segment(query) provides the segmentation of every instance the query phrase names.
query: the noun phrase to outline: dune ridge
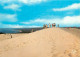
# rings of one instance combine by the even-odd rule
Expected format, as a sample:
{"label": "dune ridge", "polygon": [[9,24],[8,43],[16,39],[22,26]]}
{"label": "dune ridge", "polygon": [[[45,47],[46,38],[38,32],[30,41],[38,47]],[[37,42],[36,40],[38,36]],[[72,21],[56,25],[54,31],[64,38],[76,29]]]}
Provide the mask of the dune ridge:
{"label": "dune ridge", "polygon": [[27,34],[23,34],[23,35],[18,37],[14,37],[14,38],[3,41],[0,42],[0,57],[80,57],[80,39],[74,35],[70,33],[60,29],[61,28],[47,28],[49,29],[45,29],[31,33]]}

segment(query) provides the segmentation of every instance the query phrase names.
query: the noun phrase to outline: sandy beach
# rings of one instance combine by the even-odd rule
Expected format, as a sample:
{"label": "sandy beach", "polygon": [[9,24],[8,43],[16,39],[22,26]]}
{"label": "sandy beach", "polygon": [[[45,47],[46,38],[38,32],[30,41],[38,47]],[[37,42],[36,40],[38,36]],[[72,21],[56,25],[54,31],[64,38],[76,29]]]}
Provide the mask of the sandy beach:
{"label": "sandy beach", "polygon": [[26,34],[12,34],[13,38],[11,38],[11,36],[7,34],[1,34],[0,37],[0,57],[80,57],[80,37],[75,34],[74,32],[74,35],[72,31],[72,33],[68,32],[66,31],[68,30],[64,30],[60,28],[47,28],[49,29],[45,29],[37,31],[32,33]]}

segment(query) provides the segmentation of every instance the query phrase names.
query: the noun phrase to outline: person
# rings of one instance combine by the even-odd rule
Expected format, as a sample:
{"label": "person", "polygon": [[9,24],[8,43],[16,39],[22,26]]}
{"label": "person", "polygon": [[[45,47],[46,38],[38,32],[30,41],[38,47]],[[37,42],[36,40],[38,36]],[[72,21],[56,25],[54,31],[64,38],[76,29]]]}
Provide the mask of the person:
{"label": "person", "polygon": [[31,32],[35,32],[34,31],[32,28]]}
{"label": "person", "polygon": [[45,27],[45,23],[43,26],[43,30]]}
{"label": "person", "polygon": [[56,24],[54,23],[53,22],[52,27],[56,27]]}
{"label": "person", "polygon": [[56,27],[56,24],[54,22],[54,27]]}
{"label": "person", "polygon": [[12,35],[10,33],[11,37],[12,39]]}
{"label": "person", "polygon": [[46,28],[48,28],[48,25],[46,23]]}
{"label": "person", "polygon": [[49,27],[50,29],[51,25],[49,22]]}
{"label": "person", "polygon": [[59,23],[57,26],[59,27]]}
{"label": "person", "polygon": [[52,26],[53,28],[53,23]]}

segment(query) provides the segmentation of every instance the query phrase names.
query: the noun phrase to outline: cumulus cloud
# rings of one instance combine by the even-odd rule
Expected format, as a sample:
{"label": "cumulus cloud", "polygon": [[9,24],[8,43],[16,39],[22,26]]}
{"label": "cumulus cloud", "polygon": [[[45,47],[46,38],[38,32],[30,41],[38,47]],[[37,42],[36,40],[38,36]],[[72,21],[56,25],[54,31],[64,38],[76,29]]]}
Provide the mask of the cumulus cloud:
{"label": "cumulus cloud", "polygon": [[18,25],[12,25],[10,24],[5,27],[12,28],[29,28],[40,27],[40,26],[33,25],[31,26],[20,25],[16,24]]}
{"label": "cumulus cloud", "polygon": [[47,0],[0,0],[0,3],[10,3],[8,4],[13,3],[19,3],[17,4],[21,3],[28,4],[32,4],[36,3],[45,2]]}
{"label": "cumulus cloud", "polygon": [[23,28],[25,26],[17,25],[19,24],[15,25],[8,24],[6,27],[11,28]]}
{"label": "cumulus cloud", "polygon": [[0,28],[31,28],[40,27],[40,26],[33,25],[31,26],[21,25],[17,24],[11,25],[13,24],[6,24],[0,23],[0,27],[1,26]]}
{"label": "cumulus cloud", "polygon": [[53,8],[53,11],[63,11],[76,9],[80,9],[80,3],[76,3],[74,4],[73,4],[63,8]]}
{"label": "cumulus cloud", "polygon": [[29,22],[22,22],[20,23],[26,24],[39,23],[47,24],[50,23],[54,23],[59,24],[68,25],[72,26],[76,24],[80,25],[80,16],[67,16],[63,18],[59,18],[55,19],[57,18],[53,19],[40,19],[32,20]]}
{"label": "cumulus cloud", "polygon": [[18,1],[26,4],[31,4],[38,3],[45,2],[47,0],[20,0]]}
{"label": "cumulus cloud", "polygon": [[[4,6],[4,9],[8,9],[17,10],[21,10],[19,9],[23,4],[27,5],[31,5],[36,4],[47,1],[48,0],[0,0],[0,4]],[[6,7],[6,5],[7,5],[7,6]]]}
{"label": "cumulus cloud", "polygon": [[0,27],[1,25],[0,29],[1,28],[22,28],[25,27],[18,24],[14,25],[10,24],[6,24],[0,23]]}
{"label": "cumulus cloud", "polygon": [[76,24],[80,24],[80,16],[68,16],[64,17],[64,19],[62,21],[62,23],[66,24],[70,25],[69,24],[71,25]]}
{"label": "cumulus cloud", "polygon": [[20,6],[16,4],[11,4],[3,7],[5,8],[3,9],[11,9],[16,11],[17,10],[21,10],[19,9],[20,7]]}
{"label": "cumulus cloud", "polygon": [[4,14],[0,13],[0,22],[6,21],[7,22],[16,22],[17,20],[16,14]]}

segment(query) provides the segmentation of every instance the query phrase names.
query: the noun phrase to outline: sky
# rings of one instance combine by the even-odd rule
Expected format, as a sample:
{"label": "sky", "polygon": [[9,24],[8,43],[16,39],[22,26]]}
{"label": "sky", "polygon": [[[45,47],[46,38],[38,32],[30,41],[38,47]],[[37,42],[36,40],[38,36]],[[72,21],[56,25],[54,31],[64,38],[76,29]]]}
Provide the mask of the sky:
{"label": "sky", "polygon": [[42,27],[44,23],[45,24],[47,24],[51,23],[49,24],[55,23],[60,25],[60,27],[80,27],[80,0],[0,0],[0,28],[25,28],[38,27]]}

